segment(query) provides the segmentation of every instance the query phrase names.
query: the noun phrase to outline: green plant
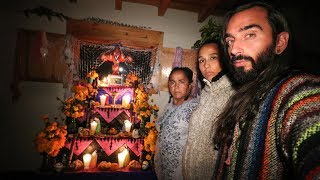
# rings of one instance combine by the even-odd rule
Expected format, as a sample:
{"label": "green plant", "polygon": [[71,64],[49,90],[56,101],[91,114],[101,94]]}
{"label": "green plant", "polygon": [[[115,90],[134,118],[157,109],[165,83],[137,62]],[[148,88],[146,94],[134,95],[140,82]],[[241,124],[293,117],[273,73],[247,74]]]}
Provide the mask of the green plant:
{"label": "green plant", "polygon": [[221,30],[222,26],[214,21],[210,18],[207,24],[201,27],[199,31],[200,33],[201,31],[201,39],[197,40],[191,48],[193,49],[197,49],[198,48],[205,42],[210,39],[212,39],[216,40],[220,39],[221,34]]}

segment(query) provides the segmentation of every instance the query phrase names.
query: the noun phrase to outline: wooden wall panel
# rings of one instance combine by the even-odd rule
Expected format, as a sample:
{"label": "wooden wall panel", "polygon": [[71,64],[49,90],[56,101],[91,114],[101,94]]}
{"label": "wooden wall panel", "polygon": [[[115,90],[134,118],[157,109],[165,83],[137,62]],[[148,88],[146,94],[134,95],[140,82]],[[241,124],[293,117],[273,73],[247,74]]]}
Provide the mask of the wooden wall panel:
{"label": "wooden wall panel", "polygon": [[82,41],[97,42],[104,43],[108,44],[119,43],[127,47],[140,48],[144,49],[146,48],[163,47],[163,32],[151,30],[135,28],[131,27],[119,26],[108,24],[97,23],[88,21],[72,19],[67,20],[67,33],[72,35],[78,39]]}
{"label": "wooden wall panel", "polygon": [[[172,69],[172,65],[175,57],[176,48],[162,48],[162,49],[160,57],[160,72],[161,70],[160,76],[159,89],[162,91],[168,91],[167,85],[168,77]],[[196,73],[196,52],[197,54],[196,50],[188,49],[183,49],[182,60],[182,66],[184,66],[188,67],[193,70],[194,74],[194,81],[195,83]]]}
{"label": "wooden wall panel", "polygon": [[40,48],[42,45],[40,37],[40,32],[38,31],[25,30],[21,29],[18,33],[18,37],[16,51],[15,79],[18,81],[24,80],[25,81],[31,81],[54,82],[63,82],[63,78],[67,69],[67,67],[64,61],[63,48],[64,50],[64,35],[50,33],[46,33],[47,40],[48,44],[48,54],[46,57],[42,57],[40,53]]}

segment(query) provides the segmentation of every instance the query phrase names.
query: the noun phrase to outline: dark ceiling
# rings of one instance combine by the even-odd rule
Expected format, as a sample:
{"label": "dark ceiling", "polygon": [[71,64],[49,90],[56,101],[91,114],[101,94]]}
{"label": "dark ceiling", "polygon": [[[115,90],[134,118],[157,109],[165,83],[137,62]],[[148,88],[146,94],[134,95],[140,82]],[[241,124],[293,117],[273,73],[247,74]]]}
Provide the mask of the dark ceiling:
{"label": "dark ceiling", "polygon": [[[122,10],[122,1],[154,6],[158,8],[158,16],[164,16],[168,8],[198,13],[198,22],[202,22],[207,19],[207,17],[211,15],[218,16],[222,16],[229,10],[235,6],[244,3],[252,1],[253,0],[115,0],[115,10]],[[280,8],[292,7],[295,6],[301,8],[301,5],[296,2],[293,2],[289,0],[264,0]]]}
{"label": "dark ceiling", "polygon": [[226,11],[228,9],[233,6],[236,0],[115,0],[115,9],[120,10],[121,10],[122,6],[122,1],[123,1],[142,4],[154,6],[158,8],[158,15],[160,16],[164,16],[168,8],[186,11],[198,13],[198,22],[202,22],[210,15],[219,15],[217,16],[223,15]]}

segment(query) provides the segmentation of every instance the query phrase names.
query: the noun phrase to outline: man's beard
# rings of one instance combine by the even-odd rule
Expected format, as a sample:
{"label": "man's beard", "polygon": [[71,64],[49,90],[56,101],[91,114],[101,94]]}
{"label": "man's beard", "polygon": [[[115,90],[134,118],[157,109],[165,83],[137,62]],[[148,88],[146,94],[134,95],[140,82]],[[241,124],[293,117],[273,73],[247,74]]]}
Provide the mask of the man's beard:
{"label": "man's beard", "polygon": [[[258,54],[257,61],[255,62],[252,57],[248,56],[245,56],[241,55],[232,57],[231,62],[231,72],[236,81],[241,84],[245,84],[254,80],[263,72],[273,59],[275,57],[274,50],[275,45],[271,45],[263,52]],[[252,64],[252,69],[246,72],[243,67],[234,68],[233,63],[237,60],[242,60],[250,61]]]}

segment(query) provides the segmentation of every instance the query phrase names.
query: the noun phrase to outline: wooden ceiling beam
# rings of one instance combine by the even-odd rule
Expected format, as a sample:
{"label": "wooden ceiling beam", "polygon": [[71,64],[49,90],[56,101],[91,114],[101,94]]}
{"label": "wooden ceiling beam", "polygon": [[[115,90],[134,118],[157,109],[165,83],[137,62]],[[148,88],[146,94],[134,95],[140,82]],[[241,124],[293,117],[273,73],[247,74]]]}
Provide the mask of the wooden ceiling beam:
{"label": "wooden ceiling beam", "polygon": [[117,10],[121,10],[122,8],[122,0],[115,0],[115,9]]}
{"label": "wooden ceiling beam", "polygon": [[202,22],[207,19],[208,16],[212,15],[223,16],[225,13],[225,9],[226,9],[239,0],[184,0],[115,0],[116,2],[119,1],[123,2],[122,1],[141,4],[149,5],[154,6],[158,8],[158,14],[159,16],[163,16],[168,8],[198,13],[198,22]]}
{"label": "wooden ceiling beam", "polygon": [[171,2],[171,0],[160,0],[160,5],[158,9],[158,16],[164,16],[165,13],[167,9],[168,9]]}
{"label": "wooden ceiling beam", "polygon": [[200,23],[207,19],[208,16],[211,15],[212,11],[216,8],[219,3],[220,0],[207,0],[207,6],[204,6],[200,11],[198,14],[198,22],[200,22]]}
{"label": "wooden ceiling beam", "polygon": [[122,0],[124,1],[134,3],[149,5],[157,7],[161,6],[160,5],[160,4],[159,0]]}

